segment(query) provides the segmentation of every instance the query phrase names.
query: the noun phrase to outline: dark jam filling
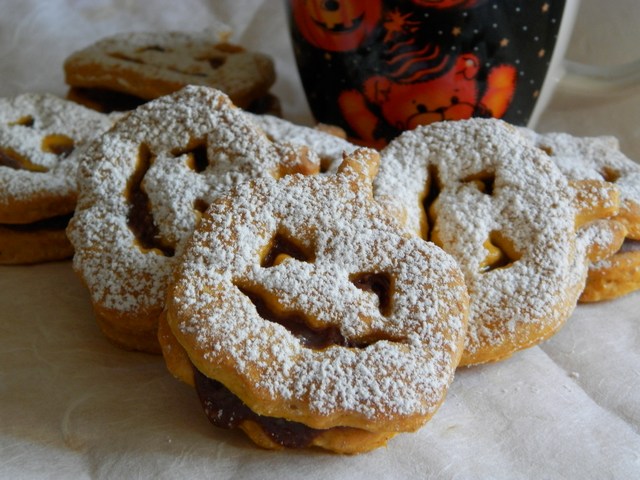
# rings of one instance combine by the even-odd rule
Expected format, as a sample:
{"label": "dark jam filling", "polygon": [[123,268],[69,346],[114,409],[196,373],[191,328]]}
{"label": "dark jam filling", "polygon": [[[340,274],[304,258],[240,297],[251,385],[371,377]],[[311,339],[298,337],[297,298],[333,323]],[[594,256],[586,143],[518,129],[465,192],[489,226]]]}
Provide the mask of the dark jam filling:
{"label": "dark jam filling", "polygon": [[17,170],[21,170],[26,169],[21,161],[13,155],[8,152],[3,151],[5,150],[0,149],[0,166],[4,166],[13,169]]}
{"label": "dark jam filling", "polygon": [[[95,109],[103,113],[122,112],[133,110],[149,101],[137,96],[106,89],[74,87],[68,96],[73,99],[90,104]],[[282,113],[280,102],[277,97],[267,94],[252,102],[246,109],[250,112],[257,114],[268,114],[281,117]]]}
{"label": "dark jam filling", "polygon": [[165,256],[172,257],[175,253],[173,248],[163,243],[149,206],[150,202],[147,194],[142,187],[142,182],[146,173],[150,166],[151,162],[151,154],[145,144],[140,146],[139,160],[135,170],[128,183],[126,195],[129,202],[129,211],[127,217],[127,224],[141,246],[146,249],[159,249]]}
{"label": "dark jam filling", "polygon": [[632,252],[640,251],[640,240],[634,240],[627,238],[624,241],[619,253]]}
{"label": "dark jam filling", "polygon": [[[32,163],[29,159],[10,149],[4,149],[0,148],[0,166],[7,167],[16,170],[26,170],[31,172],[40,173],[47,172],[49,169],[41,165]],[[53,154],[58,152],[50,150]]]}
{"label": "dark jam filling", "polygon": [[357,346],[344,337],[336,326],[330,326],[323,328],[312,328],[306,323],[303,315],[292,313],[284,315],[274,312],[263,299],[261,296],[247,289],[238,286],[239,290],[248,297],[255,307],[259,316],[264,319],[283,326],[300,341],[303,346],[314,349],[323,349],[335,345],[347,347],[355,347]]}
{"label": "dark jam filling", "polygon": [[363,273],[352,276],[351,281],[357,288],[374,293],[378,298],[378,307],[382,315],[387,316],[391,314],[392,307],[391,294],[391,279],[386,273]]}
{"label": "dark jam filling", "polygon": [[253,411],[221,383],[207,377],[194,367],[195,387],[204,410],[211,423],[220,428],[229,429],[237,428],[244,421],[252,421],[260,426],[264,433],[275,443],[287,448],[302,448],[310,446],[315,438],[325,430],[314,429],[303,424],[279,418],[263,416],[257,414]]}
{"label": "dark jam filling", "polygon": [[75,97],[94,105],[100,111],[104,113],[119,112],[132,110],[149,101],[139,97],[106,89],[92,88],[86,88],[74,87],[70,94],[70,99]]}
{"label": "dark jam filling", "polygon": [[282,110],[280,102],[277,97],[267,94],[255,100],[246,108],[249,112],[262,115],[267,114],[279,117],[283,116],[282,115]]}
{"label": "dark jam filling", "polygon": [[68,214],[49,218],[26,224],[1,224],[3,228],[18,232],[29,232],[48,231],[65,230],[73,214]]}
{"label": "dark jam filling", "polygon": [[277,233],[271,241],[271,247],[261,260],[261,267],[266,268],[273,267],[276,263],[276,259],[281,255],[285,255],[293,258],[299,261],[308,262],[313,261],[312,257],[306,254],[303,249],[298,246],[284,235]]}

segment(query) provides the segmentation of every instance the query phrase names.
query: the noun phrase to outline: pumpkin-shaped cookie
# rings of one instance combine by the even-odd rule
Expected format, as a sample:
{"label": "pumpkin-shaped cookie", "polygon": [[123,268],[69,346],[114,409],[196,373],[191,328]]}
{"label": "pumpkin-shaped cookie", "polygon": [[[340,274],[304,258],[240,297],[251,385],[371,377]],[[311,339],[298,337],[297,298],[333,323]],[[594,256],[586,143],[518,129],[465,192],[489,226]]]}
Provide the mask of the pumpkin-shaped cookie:
{"label": "pumpkin-shaped cookie", "polygon": [[79,187],[78,207],[67,231],[75,248],[74,267],[88,287],[99,324],[106,335],[117,344],[127,348],[160,353],[156,335],[158,319],[163,307],[166,285],[177,255],[209,203],[234,185],[252,178],[278,176],[293,172],[316,172],[319,161],[307,148],[272,143],[252,122],[241,109],[235,107],[222,92],[206,87],[189,86],[178,92],[150,102],[123,117],[110,131],[95,141],[82,156],[78,177]]}
{"label": "pumpkin-shaped cookie", "polygon": [[78,154],[87,142],[108,128],[112,122],[111,118],[50,94],[27,93],[11,98],[0,98],[0,264],[33,263],[70,257],[74,252],[65,234],[65,227],[75,207],[77,194],[76,175],[78,164]]}
{"label": "pumpkin-shaped cookie", "polygon": [[513,127],[499,120],[489,119],[474,119],[456,122],[441,122],[406,132],[391,142],[381,153],[381,168],[374,184],[374,192],[378,201],[404,219],[407,226],[425,239],[433,241],[455,257],[461,266],[470,295],[469,329],[461,364],[465,365],[500,360],[519,350],[539,343],[557,331],[573,311],[585,281],[588,259],[587,242],[576,242],[576,218],[583,208],[576,208],[576,195],[567,180],[542,151],[536,148]]}
{"label": "pumpkin-shaped cookie", "polygon": [[333,451],[354,453],[378,447],[397,432],[414,430],[430,418],[443,400],[457,365],[465,332],[468,299],[461,272],[453,259],[442,250],[408,233],[372,199],[371,180],[377,166],[377,152],[360,149],[347,157],[337,174],[263,179],[240,185],[212,204],[189,242],[169,290],[160,336],[168,366],[177,377],[196,386],[212,422],[223,427],[241,427],[257,444],[270,448],[316,445]]}
{"label": "pumpkin-shaped cookie", "polygon": [[188,85],[202,85],[218,89],[226,93],[236,105],[245,108],[260,100],[266,99],[277,100],[267,92],[276,79],[272,60],[267,55],[247,51],[243,47],[225,42],[225,35],[217,36],[204,32],[159,31],[121,33],[100,40],[70,55],[64,62],[65,82],[71,86],[69,98],[102,110],[126,110],[145,102],[177,91]]}
{"label": "pumpkin-shaped cookie", "polygon": [[[522,131],[539,147],[549,154],[550,158],[570,180],[591,180],[612,182],[620,191],[620,210],[612,219],[608,227],[614,235],[624,236],[624,240],[615,253],[591,265],[585,289],[580,298],[581,302],[592,302],[612,299],[640,289],[640,165],[625,156],[620,150],[618,140],[611,136],[589,137],[578,137],[564,133],[554,133],[538,134],[530,130]],[[606,235],[607,227],[603,225],[603,230]]]}

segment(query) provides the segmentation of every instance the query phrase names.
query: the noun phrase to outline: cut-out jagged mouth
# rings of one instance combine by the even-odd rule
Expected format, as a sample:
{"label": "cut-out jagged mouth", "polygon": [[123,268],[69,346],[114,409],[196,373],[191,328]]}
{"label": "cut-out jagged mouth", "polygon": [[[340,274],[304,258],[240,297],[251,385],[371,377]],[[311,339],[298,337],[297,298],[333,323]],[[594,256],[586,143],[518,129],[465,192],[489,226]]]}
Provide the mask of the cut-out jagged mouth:
{"label": "cut-out jagged mouth", "polygon": [[283,326],[306,347],[317,350],[321,350],[334,345],[346,347],[357,347],[364,348],[367,344],[361,345],[351,341],[342,335],[339,328],[335,326],[328,326],[324,328],[314,328],[309,326],[305,320],[304,314],[292,313],[287,314],[277,313],[272,309],[261,295],[243,286],[236,285],[240,292],[248,298],[254,306],[259,316],[263,319]]}
{"label": "cut-out jagged mouth", "polygon": [[319,20],[313,19],[314,23],[320,28],[328,31],[334,33],[346,33],[359,29],[363,22],[365,14],[363,13],[358,17],[354,18],[351,24],[347,25],[344,23],[337,23],[331,27],[327,24]]}

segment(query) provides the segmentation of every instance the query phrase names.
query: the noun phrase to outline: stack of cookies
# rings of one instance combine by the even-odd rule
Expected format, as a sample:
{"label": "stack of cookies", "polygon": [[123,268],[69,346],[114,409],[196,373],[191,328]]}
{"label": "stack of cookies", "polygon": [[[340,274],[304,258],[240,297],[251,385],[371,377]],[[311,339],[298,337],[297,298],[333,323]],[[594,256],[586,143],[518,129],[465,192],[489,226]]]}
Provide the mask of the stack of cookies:
{"label": "stack of cookies", "polygon": [[570,180],[592,180],[609,182],[619,189],[620,201],[620,211],[603,223],[604,235],[614,235],[617,246],[615,253],[604,257],[590,265],[586,286],[580,298],[581,302],[594,302],[613,299],[640,289],[640,171],[638,164],[629,159],[620,151],[618,139],[608,136],[579,138],[563,133],[537,134],[529,130],[524,132],[541,148],[546,151],[557,166]]}
{"label": "stack of cookies", "polygon": [[[302,127],[272,116],[246,111],[268,97],[274,74],[267,58],[221,42],[208,45],[199,35],[173,34],[130,34],[107,39],[71,56],[65,65],[71,98],[93,108],[48,96],[27,95],[0,102],[0,179],[20,192],[50,176],[55,187],[40,188],[6,224],[72,216],[66,230],[70,243],[64,254],[37,257],[46,248],[26,246],[32,257],[12,255],[16,264],[73,256],[73,266],[88,290],[98,322],[106,337],[122,348],[162,354],[171,374],[194,387],[209,420],[221,428],[240,428],[256,444],[269,449],[315,447],[342,453],[359,453],[382,446],[397,433],[418,430],[441,406],[458,366],[498,361],[548,338],[560,329],[578,303],[615,297],[638,288],[640,166],[625,158],[611,139],[579,139],[564,135],[538,135],[491,118],[437,123],[403,133],[380,151],[355,147],[333,129]],[[67,194],[59,209],[52,200],[34,201],[65,182]],[[6,202],[11,211],[19,201],[15,193]],[[102,113],[136,106],[126,114]]]}
{"label": "stack of cookies", "polygon": [[111,117],[48,94],[24,94],[16,97],[0,99],[0,264],[25,264],[64,259],[72,256],[73,250],[65,234],[66,223],[73,214],[77,197],[76,176],[79,153],[92,138],[107,130],[113,121]]}
{"label": "stack of cookies", "polygon": [[227,33],[172,32],[144,32],[122,33],[101,40],[70,55],[64,63],[65,79],[69,87],[68,98],[101,111],[128,110],[156,98],[176,91],[187,85],[205,85],[224,91],[237,106],[255,112],[277,114],[280,110],[279,100],[268,91],[275,81],[275,72],[272,60],[264,54],[248,51],[240,45],[229,43]]}

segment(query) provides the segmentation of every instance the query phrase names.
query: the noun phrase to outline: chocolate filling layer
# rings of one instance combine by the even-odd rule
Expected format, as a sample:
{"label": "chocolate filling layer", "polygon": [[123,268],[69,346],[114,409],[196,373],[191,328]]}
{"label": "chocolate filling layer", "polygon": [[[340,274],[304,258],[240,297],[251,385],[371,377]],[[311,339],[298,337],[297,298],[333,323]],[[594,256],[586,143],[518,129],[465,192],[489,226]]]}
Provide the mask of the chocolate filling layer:
{"label": "chocolate filling layer", "polygon": [[378,307],[382,315],[387,316],[391,314],[392,308],[391,288],[392,280],[388,274],[384,273],[361,273],[351,277],[351,281],[357,288],[374,293],[379,299]]}
{"label": "chocolate filling layer", "polygon": [[260,295],[244,287],[237,286],[242,293],[247,296],[254,305],[258,314],[265,320],[279,324],[283,326],[297,338],[298,338],[303,346],[314,349],[323,349],[333,345],[337,345],[347,347],[355,347],[355,345],[343,336],[338,328],[334,326],[330,326],[323,328],[312,328],[306,323],[303,315],[294,313],[284,314],[279,314],[273,311]]}
{"label": "chocolate filling layer", "polygon": [[[80,101],[80,103],[90,104],[93,108],[103,113],[122,112],[133,110],[151,100],[145,99],[137,96],[103,88],[94,88],[74,87],[70,90],[69,99]],[[250,112],[258,114],[269,114],[281,116],[281,108],[278,99],[271,95],[267,94],[255,100],[246,108]]]}
{"label": "chocolate filling layer", "polygon": [[4,166],[16,170],[27,170],[33,172],[39,172],[37,173],[47,172],[49,169],[41,165],[32,163],[29,159],[23,156],[11,149],[6,149],[0,148],[0,166]]}
{"label": "chocolate filling layer", "polygon": [[631,252],[640,251],[640,240],[635,240],[627,238],[624,241],[619,253]]}
{"label": "chocolate filling layer", "polygon": [[272,240],[271,247],[261,260],[261,267],[266,268],[276,265],[276,261],[280,255],[291,257],[299,261],[308,262],[313,261],[313,257],[309,255],[301,248],[283,234],[277,233]]}
{"label": "chocolate filling layer", "polygon": [[313,441],[324,430],[314,429],[303,424],[279,418],[258,415],[253,411],[221,383],[207,377],[194,367],[195,387],[204,410],[211,423],[218,427],[227,429],[238,428],[243,421],[252,421],[260,426],[265,434],[271,438],[275,443],[288,448],[302,448],[310,446]]}
{"label": "chocolate filling layer", "polygon": [[70,94],[71,98],[77,98],[96,105],[101,112],[106,113],[125,111],[132,110],[149,101],[136,96],[119,92],[112,90],[96,88],[92,88],[72,87]]}
{"label": "chocolate filling layer", "polygon": [[35,232],[42,231],[65,230],[73,214],[68,214],[49,218],[26,224],[0,224],[3,228],[19,232]]}
{"label": "chocolate filling layer", "polygon": [[138,162],[136,168],[127,185],[126,195],[130,205],[127,220],[127,224],[141,246],[146,249],[159,249],[165,256],[172,257],[174,254],[174,249],[161,241],[160,234],[150,210],[149,199],[147,194],[142,187],[144,177],[152,162],[151,153],[146,145],[142,144],[140,147]]}

